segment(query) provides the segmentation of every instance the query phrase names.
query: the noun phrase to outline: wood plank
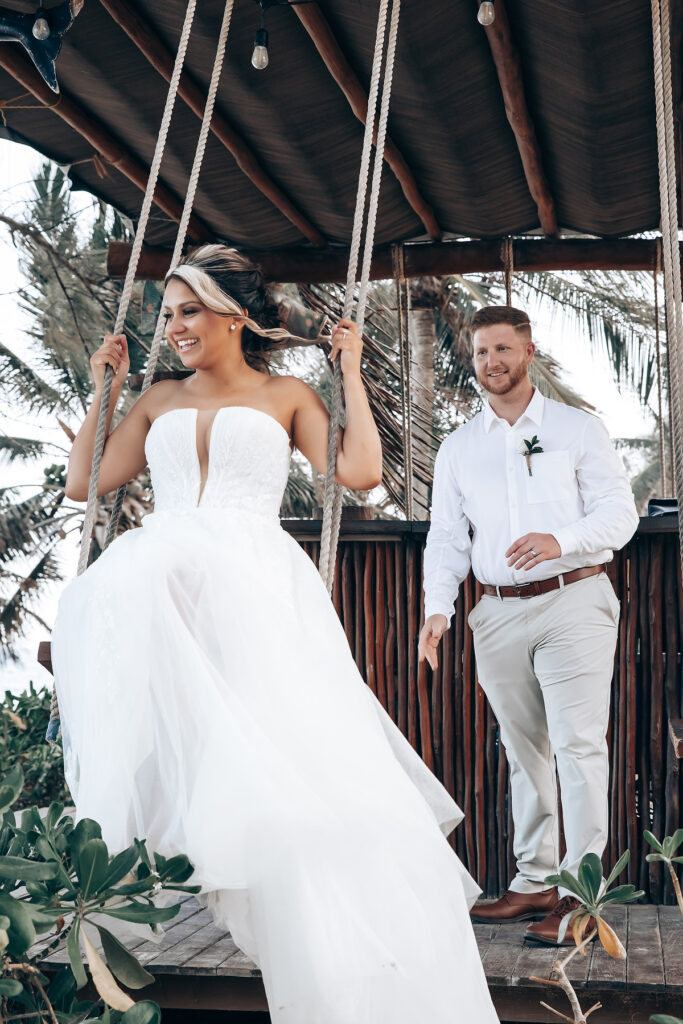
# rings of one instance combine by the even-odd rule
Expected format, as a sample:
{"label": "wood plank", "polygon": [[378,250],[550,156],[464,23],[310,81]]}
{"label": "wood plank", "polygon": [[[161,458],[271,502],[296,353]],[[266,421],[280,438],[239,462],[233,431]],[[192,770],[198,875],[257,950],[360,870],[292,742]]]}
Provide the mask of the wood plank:
{"label": "wood plank", "polygon": [[597,940],[595,940],[585,948],[585,955],[577,954],[569,964],[565,970],[568,979],[576,986],[584,987],[589,976],[591,967],[594,950],[596,948]]}
{"label": "wood plank", "polygon": [[666,991],[674,995],[683,1003],[683,930],[683,918],[677,906],[659,906],[658,910],[659,926],[661,938]]}
{"label": "wood plank", "polygon": [[482,961],[501,926],[496,923],[472,922],[473,930]]}
{"label": "wood plank", "polygon": [[194,973],[190,970],[185,971],[185,965],[200,953],[225,936],[225,930],[217,926],[211,920],[182,940],[169,948],[163,950],[145,962],[147,969],[154,973]]}
{"label": "wood plank", "polygon": [[[532,976],[551,979],[554,966],[557,958],[565,953],[565,949],[556,947],[538,945],[530,942],[524,942],[515,966],[514,976],[510,980],[511,985],[522,985],[537,989],[540,983],[529,981]],[[524,922],[526,930],[531,922]]]}
{"label": "wood plank", "polygon": [[663,989],[665,985],[665,977],[657,907],[652,905],[630,907],[628,915],[627,958],[626,965],[628,990],[636,989],[649,991]]}
{"label": "wood plank", "polygon": [[[571,270],[652,270],[656,238],[634,238],[591,239],[581,238],[532,238],[516,237],[513,243],[515,272],[533,272]],[[406,278],[461,274],[502,272],[501,238],[483,240],[431,242],[404,245]],[[261,267],[267,279],[285,283],[330,283],[345,280],[349,259],[349,248],[336,246],[321,250],[300,245],[272,249],[240,248],[250,259]],[[136,279],[163,280],[170,266],[171,249],[144,246],[136,273]],[[125,275],[131,252],[131,243],[112,241],[108,246],[107,273],[110,278],[122,279]],[[394,272],[391,245],[374,247],[370,275],[370,280],[392,280]],[[648,530],[655,532],[669,527],[662,519],[675,520],[675,516],[650,517]]]}
{"label": "wood plank", "polygon": [[196,954],[184,963],[184,971],[201,974],[213,972],[222,964],[240,951],[230,933],[226,932],[210,945]]}
{"label": "wood plank", "polygon": [[[586,988],[617,989],[625,989],[627,984],[626,967],[626,962],[612,959],[599,943],[595,943],[588,977],[586,983]],[[628,921],[628,909],[623,906],[617,906],[605,912],[604,917],[614,930],[624,944],[627,939]]]}
{"label": "wood plank", "polygon": [[522,951],[524,941],[523,937],[528,924],[527,920],[501,924],[483,959],[484,968],[489,984],[512,985],[511,979],[516,976],[516,965]]}
{"label": "wood plank", "polygon": [[197,907],[196,911],[184,920],[177,923],[174,928],[166,930],[160,941],[148,940],[135,951],[138,958],[145,965],[159,956],[165,951],[181,946],[196,932],[212,921],[210,912]]}
{"label": "wood plank", "polygon": [[249,977],[261,977],[261,972],[254,962],[249,959],[239,948],[234,954],[220,965],[216,971],[217,975],[222,976]]}

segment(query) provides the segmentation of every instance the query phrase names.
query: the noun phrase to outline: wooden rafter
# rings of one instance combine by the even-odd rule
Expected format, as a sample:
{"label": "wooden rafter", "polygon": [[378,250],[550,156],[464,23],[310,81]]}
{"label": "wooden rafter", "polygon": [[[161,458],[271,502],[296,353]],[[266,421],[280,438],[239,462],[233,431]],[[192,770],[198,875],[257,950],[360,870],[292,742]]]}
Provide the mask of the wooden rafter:
{"label": "wooden rafter", "polygon": [[[355,116],[365,125],[367,115],[368,95],[344,54],[322,12],[316,3],[292,7],[309,35],[328,70],[343,92]],[[395,143],[387,135],[386,139],[384,157],[397,179],[408,202],[423,223],[430,237],[438,240],[442,233],[432,208],[422,195],[414,175]]]}
{"label": "wooden rafter", "polygon": [[[654,260],[656,240],[641,238],[589,239],[573,238],[518,238],[513,243],[514,267],[517,272],[530,272],[573,270],[651,270]],[[503,268],[500,240],[466,241],[420,243],[404,246],[406,277],[443,276],[455,274],[501,272]],[[322,283],[344,280],[349,256],[346,248],[315,252],[302,248],[283,248],[270,250],[242,250],[262,267],[267,279],[280,282]],[[171,250],[143,248],[138,267],[138,278],[162,280],[170,266]],[[111,241],[108,252],[108,274],[113,278],[124,277],[130,254],[130,245]],[[391,247],[383,246],[375,248],[371,268],[371,279],[389,279],[393,275]]]}
{"label": "wooden rafter", "polygon": [[[492,25],[485,28],[502,93],[507,117],[515,137],[529,190],[537,207],[541,228],[546,235],[553,236],[558,234],[558,224],[554,201],[543,166],[542,156],[535,129],[526,102],[519,53],[512,38],[504,0],[495,0],[495,19]],[[475,0],[478,8],[480,0]]]}
{"label": "wooden rafter", "polygon": [[[235,130],[221,113],[215,111],[211,123],[211,131],[231,154],[241,171],[296,228],[315,246],[322,247],[327,243],[324,237],[265,171],[249,145]],[[174,57],[147,20],[128,0],[100,0],[103,7],[128,36],[150,64],[166,81],[170,81],[173,71]],[[206,97],[202,89],[188,72],[184,70],[179,83],[178,94],[193,112],[201,119],[204,112]]]}
{"label": "wooden rafter", "polygon": [[[57,97],[49,88],[35,69],[14,46],[4,45],[0,47],[0,66],[51,112],[62,119],[76,132],[90,144],[104,163],[115,168],[144,193],[150,169],[144,165],[113,137],[102,123],[62,90]],[[154,193],[154,203],[175,222],[180,222],[183,206],[181,201],[169,187],[159,182]],[[188,233],[194,241],[214,241],[214,235],[207,225],[197,216],[192,216],[188,228]]]}

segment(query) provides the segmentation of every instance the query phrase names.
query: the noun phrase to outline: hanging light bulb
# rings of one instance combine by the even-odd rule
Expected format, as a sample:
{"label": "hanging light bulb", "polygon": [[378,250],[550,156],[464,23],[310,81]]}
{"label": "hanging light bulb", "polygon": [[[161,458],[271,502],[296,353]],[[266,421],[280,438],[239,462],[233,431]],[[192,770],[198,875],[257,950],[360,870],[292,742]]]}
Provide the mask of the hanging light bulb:
{"label": "hanging light bulb", "polygon": [[262,70],[266,68],[269,62],[268,45],[268,31],[263,27],[257,31],[255,38],[254,47],[251,62],[255,69]]}
{"label": "hanging light bulb", "polygon": [[34,38],[40,41],[44,41],[50,37],[51,33],[50,27],[46,17],[44,9],[40,6],[36,12],[35,19],[32,28],[32,34]]}
{"label": "hanging light bulb", "polygon": [[479,23],[483,26],[489,26],[495,21],[495,16],[494,3],[488,0],[484,0],[484,2],[481,2],[478,11],[477,18]]}

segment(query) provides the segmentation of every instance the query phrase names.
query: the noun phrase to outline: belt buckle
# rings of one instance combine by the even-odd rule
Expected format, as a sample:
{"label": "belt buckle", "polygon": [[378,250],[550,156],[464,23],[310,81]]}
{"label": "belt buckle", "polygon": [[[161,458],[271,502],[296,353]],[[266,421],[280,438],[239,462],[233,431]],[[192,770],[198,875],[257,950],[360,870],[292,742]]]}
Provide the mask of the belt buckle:
{"label": "belt buckle", "polygon": [[523,599],[528,599],[534,595],[534,589],[532,584],[525,584],[521,585],[513,584],[517,597]]}

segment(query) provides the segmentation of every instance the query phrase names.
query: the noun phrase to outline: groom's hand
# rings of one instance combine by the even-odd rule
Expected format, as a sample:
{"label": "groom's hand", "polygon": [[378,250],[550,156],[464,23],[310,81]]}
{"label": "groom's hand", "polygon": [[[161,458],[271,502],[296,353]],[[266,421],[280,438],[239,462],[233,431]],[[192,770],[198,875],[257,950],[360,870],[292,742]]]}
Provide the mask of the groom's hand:
{"label": "groom's hand", "polygon": [[421,663],[426,657],[432,669],[436,670],[438,666],[437,650],[441,637],[448,627],[448,619],[443,614],[434,614],[427,619],[420,633],[418,648],[418,658]]}
{"label": "groom's hand", "polygon": [[546,560],[555,559],[561,556],[560,545],[552,534],[529,533],[516,540],[505,553],[507,560],[507,565],[515,568],[528,570]]}

